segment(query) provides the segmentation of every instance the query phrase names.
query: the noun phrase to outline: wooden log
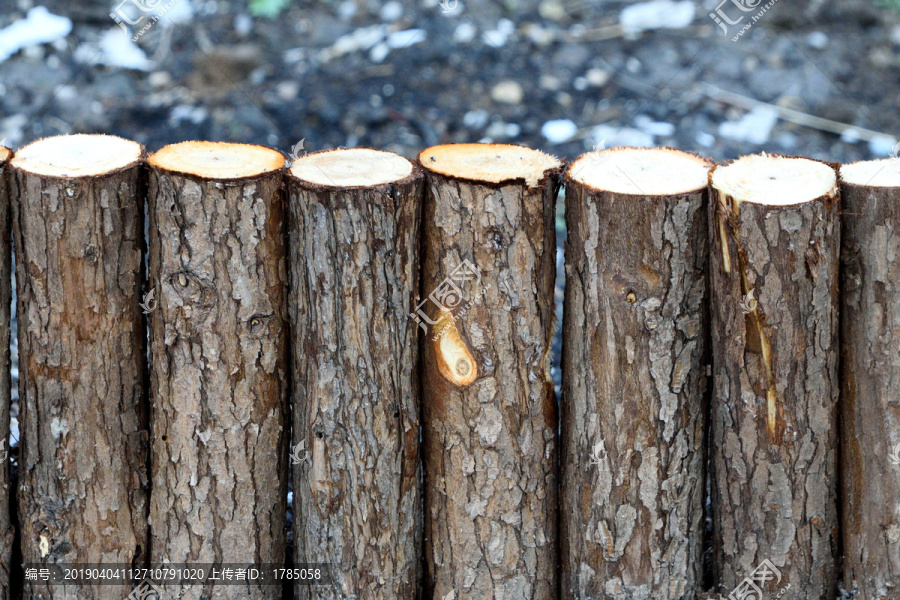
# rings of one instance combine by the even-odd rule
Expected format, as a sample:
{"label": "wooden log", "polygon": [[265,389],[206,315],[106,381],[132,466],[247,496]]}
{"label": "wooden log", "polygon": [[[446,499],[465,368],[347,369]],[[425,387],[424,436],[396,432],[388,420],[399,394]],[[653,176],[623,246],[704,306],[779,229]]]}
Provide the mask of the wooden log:
{"label": "wooden log", "polygon": [[294,598],[364,598],[374,600],[417,600],[421,579],[421,475],[419,444],[417,324],[409,318],[418,288],[418,232],[423,181],[421,172],[408,158],[364,148],[313,153],[294,162],[288,180],[290,204],[291,296],[294,399],[293,422],[294,525],[295,563],[332,563],[333,590],[297,585]]}
{"label": "wooden log", "polygon": [[[10,196],[13,206],[20,364],[20,445],[18,506],[22,556],[25,563],[42,564],[102,563],[141,564],[147,555],[147,444],[144,378],[146,349],[140,302],[142,259],[142,221],[140,172],[143,150],[139,144],[116,137],[97,135],[73,135],[43,139],[20,149],[10,164]],[[40,581],[25,581],[25,598],[120,599],[123,591],[116,586],[50,586]]]}
{"label": "wooden log", "polygon": [[11,521],[11,505],[14,496],[10,476],[10,411],[11,391],[9,338],[10,334],[11,268],[11,249],[9,199],[7,194],[6,167],[8,162],[12,157],[12,151],[0,145],[0,600],[11,600],[10,591],[10,579],[12,572],[12,552],[14,540],[14,527]]}
{"label": "wooden log", "polygon": [[[149,158],[149,286],[158,296],[158,308],[150,313],[151,414],[153,489],[151,499],[152,562],[284,564],[285,530],[287,483],[288,331],[286,308],[285,209],[282,188],[285,159],[279,152],[258,146],[207,142],[187,142],[166,146]],[[251,583],[214,587],[210,584],[190,586],[183,598],[281,599],[281,589]]]}
{"label": "wooden log", "polygon": [[836,552],[839,544],[837,504],[837,403],[838,329],[839,195],[834,167],[810,159],[761,155],[744,157],[727,166],[715,166],[710,175],[714,208],[711,212],[711,301],[714,374],[711,452],[715,584],[726,595],[762,565],[776,568],[781,574],[762,587],[765,593],[776,594],[790,584],[790,598],[817,600],[836,596]]}
{"label": "wooden log", "polygon": [[695,599],[702,590],[702,551],[705,475],[708,303],[707,160],[674,150],[617,148],[584,154],[569,167],[566,176],[568,235],[566,249],[566,284],[563,358],[561,527],[562,597],[574,599],[618,598]]}
{"label": "wooden log", "polygon": [[900,592],[900,488],[900,329],[900,195],[900,160],[892,159],[846,164],[841,168],[842,204],[842,357],[841,371],[842,391],[842,481],[844,549],[844,588],[858,598],[884,599],[897,597]]}
{"label": "wooden log", "polygon": [[544,600],[558,597],[557,552],[557,406],[549,369],[554,316],[555,241],[554,208],[562,164],[554,157],[523,147],[492,144],[461,144],[430,147],[418,156],[427,178],[423,222],[422,301],[416,313],[426,330],[421,367],[426,495],[426,598]]}

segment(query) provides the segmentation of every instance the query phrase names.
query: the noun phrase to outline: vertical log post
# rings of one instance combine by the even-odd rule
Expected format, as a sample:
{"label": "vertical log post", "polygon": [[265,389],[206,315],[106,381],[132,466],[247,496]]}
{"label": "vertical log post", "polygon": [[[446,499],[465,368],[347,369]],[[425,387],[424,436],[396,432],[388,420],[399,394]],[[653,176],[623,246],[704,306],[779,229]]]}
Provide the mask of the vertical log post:
{"label": "vertical log post", "polygon": [[[10,163],[10,195],[13,211],[19,325],[21,429],[19,473],[19,516],[23,562],[37,564],[107,563],[142,564],[147,552],[147,522],[146,421],[144,405],[145,339],[140,303],[142,256],[142,217],[139,174],[143,151],[141,145],[112,136],[74,135],[42,139],[21,149]],[[26,581],[25,598],[122,599],[122,589],[117,586],[50,586],[40,581]]]}
{"label": "vertical log post", "polygon": [[[150,313],[152,471],[151,530],[153,562],[282,564],[285,559],[285,531],[287,480],[287,346],[288,340],[283,182],[284,157],[278,152],[258,146],[205,142],[188,142],[166,146],[147,160],[151,169],[148,194],[150,223],[149,264],[150,290],[158,299],[158,307]],[[280,588],[250,583],[215,587],[215,598],[280,599]],[[213,597],[212,584],[190,586],[184,598]]]}
{"label": "vertical log post", "polygon": [[761,568],[780,572],[761,586],[765,594],[775,594],[790,584],[789,598],[814,600],[836,596],[836,550],[838,546],[837,469],[838,266],[840,237],[839,196],[834,168],[826,164],[802,158],[753,155],[711,171],[711,289],[714,378],[711,452],[715,590],[726,595]]}
{"label": "vertical log post", "polygon": [[10,517],[10,507],[13,497],[13,491],[11,487],[9,454],[10,424],[9,420],[11,395],[9,338],[10,334],[11,271],[11,249],[9,199],[7,191],[7,164],[13,153],[7,148],[0,146],[0,600],[10,600],[10,586],[12,551],[14,539],[14,529]]}
{"label": "vertical log post", "polygon": [[423,179],[420,170],[409,160],[391,153],[362,148],[314,153],[294,162],[288,180],[290,215],[292,348],[295,400],[293,414],[294,534],[296,563],[332,563],[333,590],[297,585],[295,598],[363,598],[373,600],[417,600],[421,581],[421,474],[419,446],[417,325],[410,318],[418,284],[418,233]]}
{"label": "vertical log post", "polygon": [[892,598],[900,594],[900,472],[900,289],[900,160],[892,159],[844,165],[841,170],[843,217],[841,234],[842,248],[842,368],[842,479],[844,550],[844,588],[859,598]]}
{"label": "vertical log post", "polygon": [[461,144],[432,147],[421,152],[418,159],[427,176],[423,223],[422,299],[415,314],[425,330],[421,374],[422,381],[426,494],[426,598],[543,600],[558,598],[557,553],[557,407],[549,368],[554,315],[555,240],[554,211],[561,163],[554,157],[523,147],[492,144]]}
{"label": "vertical log post", "polygon": [[710,163],[691,154],[662,149],[613,149],[585,154],[570,166],[566,176],[568,237],[566,251],[566,285],[563,351],[561,534],[563,597],[581,600],[600,598],[649,598],[668,600],[696,598],[702,590],[703,491],[705,487],[706,367],[708,363],[707,222],[707,179]]}

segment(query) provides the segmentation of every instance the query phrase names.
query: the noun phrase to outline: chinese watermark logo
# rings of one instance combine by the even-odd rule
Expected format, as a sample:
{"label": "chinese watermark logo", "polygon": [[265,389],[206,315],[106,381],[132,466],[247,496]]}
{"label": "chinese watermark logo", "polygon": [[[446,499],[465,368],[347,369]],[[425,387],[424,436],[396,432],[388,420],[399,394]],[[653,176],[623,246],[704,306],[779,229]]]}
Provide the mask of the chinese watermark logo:
{"label": "chinese watermark logo", "polygon": [[[454,319],[463,315],[472,305],[462,289],[474,281],[475,285],[481,284],[481,274],[479,269],[467,260],[463,260],[428,296],[417,305],[415,313],[410,313],[410,317],[417,322],[426,334],[429,332],[429,326],[433,326],[441,322],[440,318],[433,321],[422,307],[430,301],[438,308],[438,314],[447,315]],[[440,331],[435,334],[435,339],[439,338],[444,332]]]}
{"label": "chinese watermark logo", "polygon": [[[728,596],[729,600],[762,600],[763,596],[763,586],[772,581],[776,584],[780,583],[782,576],[779,570],[766,558],[750,575],[738,584],[738,585]],[[779,598],[790,588],[790,583],[779,592],[776,598]]]}
{"label": "chinese watermark logo", "polygon": [[298,143],[293,146],[291,152],[288,154],[292,161],[297,161],[301,156],[305,156],[307,153],[304,147],[305,141],[305,137],[298,142]]}
{"label": "chinese watermark logo", "polygon": [[122,0],[109,15],[126,34],[131,34],[129,26],[138,30],[131,38],[134,43],[147,32],[179,1],[171,0],[164,6],[160,6],[162,0]]}
{"label": "chinese watermark logo", "polygon": [[[722,0],[716,8],[709,16],[719,27],[722,35],[724,36],[729,34],[729,26],[737,26],[744,22],[745,17],[749,16],[750,20],[742,25],[740,30],[731,40],[736,41],[758,21],[778,0],[769,0],[765,5],[760,6],[763,0]],[[723,6],[730,3],[735,6],[740,12],[735,13],[732,9],[726,12]],[[746,13],[757,12],[751,16]],[[731,15],[740,15],[733,19]]]}
{"label": "chinese watermark logo", "polygon": [[155,298],[155,288],[152,288],[148,293],[144,295],[143,300],[139,305],[145,315],[151,313],[157,308],[158,304]]}
{"label": "chinese watermark logo", "polygon": [[144,579],[139,585],[132,590],[125,600],[163,600],[164,596],[162,590],[154,583],[148,579]]}
{"label": "chinese watermark logo", "polygon": [[306,438],[304,438],[292,448],[291,459],[291,464],[296,466],[309,461],[310,456],[308,451],[306,448]]}
{"label": "chinese watermark logo", "polygon": [[605,448],[605,441],[601,439],[600,441],[594,444],[592,451],[589,457],[591,465],[597,467],[599,471],[603,471],[603,464],[607,458],[608,454]]}
{"label": "chinese watermark logo", "polygon": [[740,303],[740,307],[742,311],[745,315],[750,313],[756,310],[758,303],[754,296],[756,290],[752,289],[743,297]]}
{"label": "chinese watermark logo", "polygon": [[891,454],[889,454],[889,458],[891,462],[891,464],[896,466],[900,466],[900,443],[898,443],[893,449]]}
{"label": "chinese watermark logo", "polygon": [[443,13],[450,13],[458,7],[458,0],[442,0],[438,3]]}

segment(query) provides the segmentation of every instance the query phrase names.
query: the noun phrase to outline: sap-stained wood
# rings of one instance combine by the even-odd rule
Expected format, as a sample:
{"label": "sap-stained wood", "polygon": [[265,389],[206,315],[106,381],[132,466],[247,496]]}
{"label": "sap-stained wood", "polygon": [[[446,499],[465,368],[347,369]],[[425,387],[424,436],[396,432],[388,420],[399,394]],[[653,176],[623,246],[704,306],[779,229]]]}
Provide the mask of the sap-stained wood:
{"label": "sap-stained wood", "polygon": [[431,312],[430,318],[438,322],[423,337],[422,395],[426,494],[426,598],[468,600],[500,599],[545,600],[558,598],[557,521],[557,410],[549,363],[553,330],[555,259],[554,205],[559,183],[558,172],[548,171],[536,187],[529,188],[521,181],[493,185],[470,182],[428,172],[423,221],[422,298],[427,297],[464,259],[480,270],[481,282],[464,289],[471,307],[453,321]]}
{"label": "sap-stained wood", "polygon": [[[152,561],[190,562],[275,563],[284,562],[287,479],[288,328],[286,302],[285,220],[281,170],[232,181],[205,180],[154,168],[150,173],[148,198],[150,221],[149,258],[149,285],[158,300],[158,307],[150,313],[151,417],[153,491],[151,501]],[[281,599],[281,588],[251,585],[189,586],[182,598]]]}
{"label": "sap-stained wood", "polygon": [[[23,563],[141,563],[147,555],[147,441],[144,409],[145,335],[140,307],[143,220],[140,205],[139,166],[135,164],[101,176],[73,178],[41,176],[10,167],[10,195],[13,201],[20,367],[20,444],[18,505]],[[114,586],[52,586],[36,581],[26,582],[26,599],[122,599],[122,589]]]}
{"label": "sap-stained wood", "polygon": [[324,562],[333,564],[334,588],[296,586],[296,599],[364,598],[374,600],[417,600],[421,580],[422,480],[419,452],[418,366],[417,326],[410,316],[418,287],[418,247],[422,176],[416,168],[411,175],[391,184],[355,188],[323,187],[288,176],[290,202],[291,300],[294,397],[293,410],[294,440],[294,538],[296,563]]}
{"label": "sap-stained wood", "polygon": [[[714,582],[718,592],[729,593],[765,559],[780,569],[782,578],[773,594],[790,584],[789,598],[808,600],[834,597],[836,592],[838,538],[837,489],[838,310],[839,196],[836,189],[820,198],[791,206],[788,198],[774,198],[789,205],[768,205],[740,202],[714,188],[710,213],[712,338],[714,371],[711,448]],[[745,298],[753,290],[756,303]]]}
{"label": "sap-stained wood", "polygon": [[844,589],[856,591],[859,598],[893,598],[900,594],[900,509],[897,504],[900,493],[900,468],[893,457],[899,453],[896,447],[900,440],[900,295],[900,187],[871,187],[843,181],[842,186],[843,215],[842,228],[842,469],[844,552]]}
{"label": "sap-stained wood", "polygon": [[11,249],[9,199],[7,192],[7,173],[6,162],[10,155],[9,151],[0,146],[0,600],[9,600],[12,552],[14,537],[14,531],[10,516],[10,505],[13,495],[10,478],[9,444],[10,434],[9,428],[10,392],[10,358],[9,349],[11,285]]}
{"label": "sap-stained wood", "polygon": [[569,599],[620,598],[693,599],[702,591],[702,556],[708,342],[707,264],[708,248],[706,189],[669,197],[635,196],[595,190],[571,179],[567,178],[566,288],[563,351],[561,531],[562,597]]}

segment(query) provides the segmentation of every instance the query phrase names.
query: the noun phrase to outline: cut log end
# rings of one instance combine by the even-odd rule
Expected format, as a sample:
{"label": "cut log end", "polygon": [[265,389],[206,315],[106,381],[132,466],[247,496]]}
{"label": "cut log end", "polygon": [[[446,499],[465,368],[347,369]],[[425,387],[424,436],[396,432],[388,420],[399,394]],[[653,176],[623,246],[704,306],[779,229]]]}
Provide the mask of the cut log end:
{"label": "cut log end", "polygon": [[428,171],[450,177],[479,183],[498,184],[524,180],[528,187],[536,187],[554,171],[560,169],[562,164],[557,158],[539,151],[515,145],[473,143],[475,144],[449,144],[430,147],[420,153],[418,157],[419,164]]}
{"label": "cut log end", "polygon": [[840,170],[840,175],[842,182],[854,185],[872,187],[900,187],[900,159],[896,158],[864,161],[843,165]]}
{"label": "cut log end", "polygon": [[197,141],[189,141],[166,146],[150,156],[148,162],[151,167],[210,180],[231,180],[251,178],[275,171],[284,167],[286,163],[284,156],[275,150],[261,146],[245,144]]}
{"label": "cut log end", "polygon": [[413,174],[414,166],[411,161],[394,153],[364,148],[330,150],[311,154],[301,157],[293,163],[289,174],[303,183],[318,186],[341,188],[364,188],[377,187],[404,180]]}
{"label": "cut log end", "polygon": [[49,137],[36,141],[19,150],[10,162],[11,166],[22,171],[42,176],[57,177],[89,177],[109,174],[131,166],[139,162],[143,154],[143,147],[138,143],[114,136],[94,134],[78,134]]}
{"label": "cut log end", "polygon": [[796,157],[787,157],[761,154],[743,157],[725,166],[715,168],[710,177],[712,187],[729,197],[741,202],[773,206],[786,206],[797,205],[815,201],[824,197],[834,197],[837,192],[837,180],[835,170],[827,164],[814,160]]}
{"label": "cut log end", "polygon": [[667,148],[612,148],[587,153],[578,158],[567,171],[567,180],[591,188],[596,191],[639,196],[676,196],[699,191],[707,186],[710,163],[704,159],[689,153]]}

